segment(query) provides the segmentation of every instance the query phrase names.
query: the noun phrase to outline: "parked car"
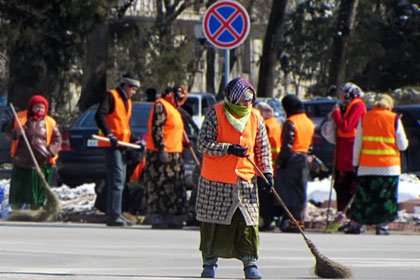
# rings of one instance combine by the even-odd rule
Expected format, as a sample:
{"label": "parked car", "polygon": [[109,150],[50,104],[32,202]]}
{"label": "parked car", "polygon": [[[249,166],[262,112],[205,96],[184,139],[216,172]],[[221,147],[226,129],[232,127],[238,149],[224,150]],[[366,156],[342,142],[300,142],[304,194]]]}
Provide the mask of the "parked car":
{"label": "parked car", "polygon": [[0,106],[0,164],[9,163],[12,161],[10,152],[11,146],[11,142],[9,138],[7,137],[3,131],[8,120],[12,118],[13,117],[13,113],[10,107],[6,106]]}
{"label": "parked car", "polygon": [[415,173],[420,174],[420,105],[403,105],[394,107],[394,111],[402,115],[401,121],[402,121],[409,143],[407,150],[402,153],[402,172]]}
{"label": "parked car", "polygon": [[[57,162],[57,169],[59,178],[62,182],[70,187],[76,187],[82,184],[89,183],[95,183],[99,184],[101,180],[105,180],[106,176],[105,159],[104,149],[98,148],[98,141],[91,138],[91,134],[98,134],[98,129],[94,117],[98,105],[94,105],[80,115],[71,127],[62,133],[63,139],[62,149],[59,154]],[[131,123],[134,135],[145,140],[148,132],[147,126],[149,114],[153,104],[149,102],[134,102]],[[196,165],[190,151],[186,149],[184,153],[185,163],[184,167],[185,171],[187,188],[192,187],[192,173]],[[188,125],[187,133],[192,143],[194,148],[196,148],[195,144],[198,134],[198,128],[193,125]]]}
{"label": "parked car", "polygon": [[274,117],[281,123],[283,123],[285,121],[286,117],[285,111],[284,110],[279,99],[273,98],[269,98],[257,97],[257,99],[254,103],[253,106],[255,107],[260,102],[265,102],[273,108],[274,112]]}
{"label": "parked car", "polygon": [[314,123],[317,128],[324,119],[332,110],[334,106],[338,103],[338,99],[320,98],[322,99],[305,100],[303,101],[303,105],[306,113],[310,119],[314,122]]}
{"label": "parked car", "polygon": [[188,98],[182,106],[186,111],[190,113],[194,121],[200,129],[205,116],[210,108],[217,103],[216,99],[214,94],[205,92],[201,93],[191,92],[193,93],[189,93]]}
{"label": "parked car", "polygon": [[[402,159],[402,172],[416,173],[420,175],[420,105],[404,105],[402,106],[395,106],[394,111],[402,115],[402,121],[409,143],[407,150],[401,153]],[[321,134],[321,127],[323,123],[327,121],[327,117],[326,116],[316,128],[313,140],[313,153],[319,158],[332,170],[332,165],[333,165],[335,145],[329,143]]]}

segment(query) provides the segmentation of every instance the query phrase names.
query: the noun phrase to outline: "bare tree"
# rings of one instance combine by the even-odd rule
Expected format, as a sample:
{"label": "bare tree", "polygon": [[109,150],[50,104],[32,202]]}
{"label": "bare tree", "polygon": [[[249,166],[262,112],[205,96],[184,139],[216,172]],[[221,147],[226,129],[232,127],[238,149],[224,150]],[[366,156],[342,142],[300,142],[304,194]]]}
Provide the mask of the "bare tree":
{"label": "bare tree", "polygon": [[275,71],[279,56],[284,18],[285,18],[285,13],[288,0],[273,0],[272,6],[264,42],[259,73],[258,88],[258,95],[264,97],[271,97],[273,94],[275,75],[276,71]]}
{"label": "bare tree", "polygon": [[[345,65],[346,53],[347,47],[351,32],[353,28],[357,8],[359,0],[342,0],[339,5],[337,21],[337,26],[334,38],[332,49],[332,55],[330,63],[329,72],[329,85],[333,86],[337,89],[339,84],[344,83],[345,75]],[[332,92],[329,94],[334,94],[337,92]]]}

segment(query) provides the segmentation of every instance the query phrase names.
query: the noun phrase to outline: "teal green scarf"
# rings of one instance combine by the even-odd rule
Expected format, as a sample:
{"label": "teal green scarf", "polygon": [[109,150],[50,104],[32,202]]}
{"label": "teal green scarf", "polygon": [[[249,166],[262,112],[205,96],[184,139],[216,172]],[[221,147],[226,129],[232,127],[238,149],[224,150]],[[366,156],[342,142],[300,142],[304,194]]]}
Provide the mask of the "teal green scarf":
{"label": "teal green scarf", "polygon": [[246,124],[248,121],[250,116],[252,105],[246,106],[237,105],[230,102],[225,97],[224,104],[224,110],[227,118],[230,124],[237,130],[242,133],[245,128]]}

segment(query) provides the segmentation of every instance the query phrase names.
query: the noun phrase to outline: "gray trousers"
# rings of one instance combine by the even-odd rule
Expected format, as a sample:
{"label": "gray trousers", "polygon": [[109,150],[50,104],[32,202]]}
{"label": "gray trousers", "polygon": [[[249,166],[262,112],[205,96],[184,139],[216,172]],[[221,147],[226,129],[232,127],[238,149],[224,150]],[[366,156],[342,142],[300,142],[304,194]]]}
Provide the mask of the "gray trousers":
{"label": "gray trousers", "polygon": [[116,218],[120,216],[122,211],[122,195],[124,187],[126,180],[126,169],[127,165],[126,158],[124,152],[118,149],[109,148],[106,152],[107,185],[108,190],[107,197],[107,216],[111,218]]}

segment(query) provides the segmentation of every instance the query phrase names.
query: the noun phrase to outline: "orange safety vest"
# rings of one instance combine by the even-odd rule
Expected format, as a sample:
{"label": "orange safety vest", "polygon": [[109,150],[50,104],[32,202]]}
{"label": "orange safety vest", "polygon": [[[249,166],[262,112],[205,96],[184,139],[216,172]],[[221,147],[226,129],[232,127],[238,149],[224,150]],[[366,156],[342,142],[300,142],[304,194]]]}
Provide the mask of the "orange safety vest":
{"label": "orange safety vest", "polygon": [[381,167],[400,166],[400,153],[396,145],[396,121],[397,115],[394,113],[388,110],[380,108],[374,108],[364,115],[362,119],[363,136],[362,139],[362,148],[360,158],[360,166],[371,167]]}
{"label": "orange safety vest", "polygon": [[146,160],[145,158],[140,162],[138,163],[131,176],[130,177],[130,182],[139,182],[141,176],[144,168],[145,166]]}
{"label": "orange safety vest", "polygon": [[[221,182],[225,183],[236,184],[238,177],[242,178],[243,180],[250,181],[255,175],[255,170],[253,166],[247,158],[242,158],[231,155],[215,156],[204,154],[201,173],[202,177],[208,180]],[[259,114],[256,109],[252,109],[250,117],[243,132],[241,133],[234,128],[229,122],[224,111],[224,106],[222,103],[214,106],[218,124],[217,137],[216,142],[238,144],[248,148],[248,155],[252,160],[254,157],[254,149],[258,126]]]}
{"label": "orange safety vest", "polygon": [[272,156],[273,164],[274,165],[278,155],[280,153],[281,147],[281,136],[282,128],[280,123],[274,117],[270,117],[272,118],[269,118],[264,121],[266,126],[268,129],[268,136],[271,148],[271,152]]}
{"label": "orange safety vest", "polygon": [[[337,131],[337,136],[343,138],[353,138],[356,136],[357,128],[355,128],[351,131],[347,132],[342,131],[339,127]],[[364,101],[360,98],[356,98],[352,100],[347,107],[345,112],[343,118],[346,118],[351,110],[352,107],[357,104]],[[364,113],[366,113],[366,108],[364,105]]]}
{"label": "orange safety vest", "polygon": [[313,123],[307,116],[304,112],[290,116],[288,119],[294,124],[295,128],[295,137],[292,149],[292,151],[296,152],[307,153],[311,145],[315,127]]}
{"label": "orange safety vest", "polygon": [[[46,115],[44,119],[45,119],[46,128],[47,136],[46,141],[48,147],[51,142],[53,131],[56,126],[56,121],[51,117],[47,115]],[[26,125],[27,119],[27,110],[17,112],[17,116],[22,126]],[[11,150],[11,154],[12,158],[14,157],[19,141],[19,139],[17,139],[12,141]],[[48,162],[53,165],[56,163],[56,159],[58,158],[58,155],[55,155],[55,156],[49,159]],[[17,129],[19,125],[18,124],[16,120],[15,119],[14,125],[14,129]]]}
{"label": "orange safety vest", "polygon": [[180,153],[183,151],[182,138],[183,140],[184,125],[181,116],[179,112],[174,106],[164,99],[160,98],[156,100],[153,108],[150,112],[148,123],[147,149],[155,151],[159,149],[155,148],[152,134],[152,126],[154,110],[155,106],[157,102],[161,103],[164,107],[166,111],[167,116],[163,130],[163,139],[165,147],[167,152],[172,153]]}
{"label": "orange safety vest", "polygon": [[[119,94],[116,89],[111,89],[106,92],[112,95],[114,99],[114,111],[111,113],[106,115],[106,122],[111,133],[115,135],[119,141],[126,142],[130,142],[131,135],[130,122],[132,111],[132,101],[128,98],[128,106],[127,111],[125,107],[123,98]],[[98,140],[98,146],[103,147],[109,147],[111,146],[110,142]],[[104,135],[102,131],[99,131],[99,135]]]}

